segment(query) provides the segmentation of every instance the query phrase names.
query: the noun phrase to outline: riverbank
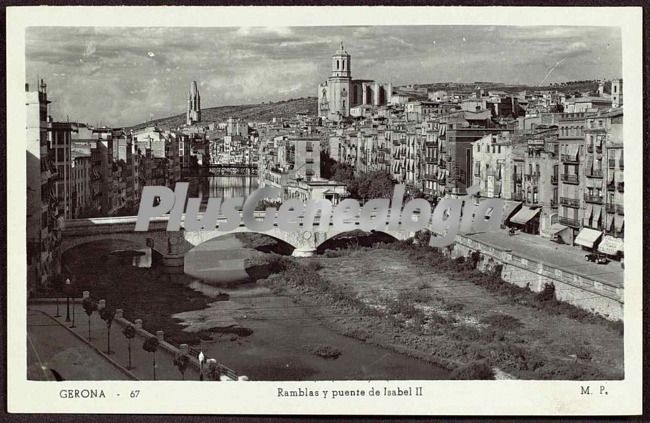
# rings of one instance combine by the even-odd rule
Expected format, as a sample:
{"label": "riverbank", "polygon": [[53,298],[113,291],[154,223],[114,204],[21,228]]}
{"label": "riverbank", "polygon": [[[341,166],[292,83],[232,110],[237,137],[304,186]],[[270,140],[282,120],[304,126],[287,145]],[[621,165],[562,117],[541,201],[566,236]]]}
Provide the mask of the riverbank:
{"label": "riverbank", "polygon": [[[333,251],[319,257],[300,262],[277,256],[264,258],[272,274],[262,282],[275,292],[292,297],[312,314],[333,330],[362,341],[379,345],[435,364],[455,372],[458,377],[473,378],[485,368],[498,368],[521,379],[569,379],[578,380],[619,379],[623,378],[623,347],[622,324],[611,322],[555,300],[552,291],[536,294],[501,281],[498,277],[482,274],[474,268],[474,263],[448,259],[430,248],[410,246],[404,243],[394,243],[389,245]],[[468,372],[467,366],[477,366]]]}

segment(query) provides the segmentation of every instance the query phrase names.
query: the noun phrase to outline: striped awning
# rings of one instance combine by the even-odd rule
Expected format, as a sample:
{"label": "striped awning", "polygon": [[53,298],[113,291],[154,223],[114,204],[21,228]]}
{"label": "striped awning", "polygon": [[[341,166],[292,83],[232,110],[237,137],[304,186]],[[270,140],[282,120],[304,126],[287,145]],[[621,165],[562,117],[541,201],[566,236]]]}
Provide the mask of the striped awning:
{"label": "striped awning", "polygon": [[586,226],[590,226],[592,213],[593,213],[593,206],[590,204],[588,204],[586,209],[585,210],[583,218],[583,224]]}
{"label": "striped awning", "polygon": [[523,206],[521,210],[510,219],[510,222],[513,223],[524,225],[536,216],[542,210],[539,208],[534,209],[524,206]]}
{"label": "striped awning", "polygon": [[593,248],[596,241],[601,237],[602,233],[596,230],[588,228],[583,228],[580,232],[575,240],[575,244],[583,246],[589,248]]}
{"label": "striped awning", "polygon": [[620,238],[616,238],[608,235],[605,235],[602,240],[598,247],[598,251],[602,252],[609,255],[616,255],[619,251],[623,252],[624,245],[624,241]]}

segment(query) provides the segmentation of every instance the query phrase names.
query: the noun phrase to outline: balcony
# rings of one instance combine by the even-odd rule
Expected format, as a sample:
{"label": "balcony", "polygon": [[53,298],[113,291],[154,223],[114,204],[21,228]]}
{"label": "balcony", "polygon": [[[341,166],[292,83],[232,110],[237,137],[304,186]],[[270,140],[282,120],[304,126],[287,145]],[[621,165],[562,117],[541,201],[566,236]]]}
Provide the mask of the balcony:
{"label": "balcony", "polygon": [[592,195],[585,193],[584,196],[584,201],[590,203],[598,204],[602,204],[603,202],[603,198],[600,196],[596,195]]}
{"label": "balcony", "polygon": [[312,164],[314,163],[314,159],[312,158],[307,158],[305,161],[306,164]]}
{"label": "balcony", "polygon": [[616,208],[615,205],[616,204],[606,204],[605,207],[607,213],[611,213],[611,214],[615,213]]}
{"label": "balcony", "polygon": [[433,174],[424,174],[423,178],[426,180],[434,181],[437,180],[437,176]]}
{"label": "balcony", "polygon": [[620,215],[624,215],[624,206],[620,204],[617,204],[616,207],[616,213]]}
{"label": "balcony", "polygon": [[619,162],[619,166],[621,170],[624,170],[624,165],[623,160],[620,160]]}
{"label": "balcony", "polygon": [[516,192],[512,194],[512,199],[516,201],[521,201],[523,200],[523,196],[522,192]]}
{"label": "balcony", "polygon": [[615,169],[616,167],[616,160],[614,159],[609,159],[608,161],[608,165],[609,169]]}
{"label": "balcony", "polygon": [[525,174],[525,179],[528,181],[537,181],[539,178],[539,174],[535,173],[531,174]]}
{"label": "balcony", "polygon": [[579,178],[577,174],[562,174],[562,178],[561,178],[563,182],[571,184],[579,184]]}
{"label": "balcony", "polygon": [[577,164],[579,163],[579,159],[575,156],[571,155],[563,154],[561,156],[561,161],[567,163],[572,163]]}
{"label": "balcony", "polygon": [[602,152],[602,145],[597,145],[595,148],[596,153],[601,154]]}
{"label": "balcony", "polygon": [[559,218],[559,223],[568,226],[576,228],[580,228],[580,220],[561,216]]}
{"label": "balcony", "polygon": [[558,183],[558,176],[556,175],[551,175],[551,184],[553,185],[557,185]]}
{"label": "balcony", "polygon": [[585,175],[588,177],[597,178],[601,178],[603,177],[603,173],[602,169],[592,169],[590,170],[586,169],[585,171]]}
{"label": "balcony", "polygon": [[617,191],[621,193],[625,192],[624,191],[624,182],[620,182],[618,183],[617,184]]}
{"label": "balcony", "polygon": [[561,197],[560,200],[560,204],[564,206],[578,208],[580,207],[580,200],[575,198]]}
{"label": "balcony", "polygon": [[593,153],[594,146],[592,145],[588,145],[587,148],[587,152],[589,153]]}
{"label": "balcony", "polygon": [[514,178],[515,183],[521,183],[522,181],[522,176],[518,174],[516,174],[515,173]]}
{"label": "balcony", "polygon": [[608,183],[607,186],[607,191],[615,191],[615,184],[613,183]]}
{"label": "balcony", "polygon": [[558,201],[555,199],[551,199],[550,203],[550,207],[553,208],[558,208]]}

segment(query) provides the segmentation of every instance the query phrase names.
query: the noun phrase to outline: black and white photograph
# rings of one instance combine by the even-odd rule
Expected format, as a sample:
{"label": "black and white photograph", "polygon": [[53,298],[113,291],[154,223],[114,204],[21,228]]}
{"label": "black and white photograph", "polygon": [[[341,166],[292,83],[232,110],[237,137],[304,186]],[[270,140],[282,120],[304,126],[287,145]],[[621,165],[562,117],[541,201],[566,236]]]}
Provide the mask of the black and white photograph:
{"label": "black and white photograph", "polygon": [[[625,89],[623,27],[594,19],[593,24],[531,25],[529,21],[416,24],[378,24],[266,25],[260,20],[241,26],[157,24],[153,18],[122,26],[118,19],[95,25],[82,22],[30,25],[24,29],[24,73],[10,82],[24,87],[22,103],[26,133],[8,141],[15,150],[26,150],[24,223],[12,230],[22,233],[24,276],[21,289],[24,326],[21,349],[25,382],[71,383],[74,389],[56,390],[57,400],[138,399],[137,382],[173,383],[176,391],[209,390],[227,381],[239,392],[267,381],[267,397],[291,407],[289,398],[324,402],[373,400],[415,402],[428,394],[419,382],[454,381],[507,382],[572,381],[574,398],[607,396],[608,384],[629,380],[628,338],[640,347],[640,333],[629,333],[625,285],[643,280],[629,277],[629,268],[640,270],[640,253],[627,253],[626,240],[640,246],[640,220],[626,226],[626,212],[637,206],[624,185],[632,166],[640,177],[641,161],[624,163],[625,151],[642,143],[625,116],[627,96],[638,108],[641,94]],[[122,380],[133,388],[115,393],[93,383]],[[325,381],[365,383],[317,389]],[[640,108],[631,117],[640,126]]]}

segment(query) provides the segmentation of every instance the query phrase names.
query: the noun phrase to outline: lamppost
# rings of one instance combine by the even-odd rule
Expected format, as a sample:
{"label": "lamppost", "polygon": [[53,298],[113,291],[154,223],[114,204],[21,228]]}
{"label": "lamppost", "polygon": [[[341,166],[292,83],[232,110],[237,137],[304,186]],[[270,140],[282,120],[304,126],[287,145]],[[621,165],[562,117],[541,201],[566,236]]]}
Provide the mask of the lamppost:
{"label": "lamppost", "polygon": [[65,322],[69,322],[71,321],[70,316],[70,294],[71,282],[69,278],[66,278],[65,284],[66,292],[66,306],[67,308],[66,313],[66,317]]}

